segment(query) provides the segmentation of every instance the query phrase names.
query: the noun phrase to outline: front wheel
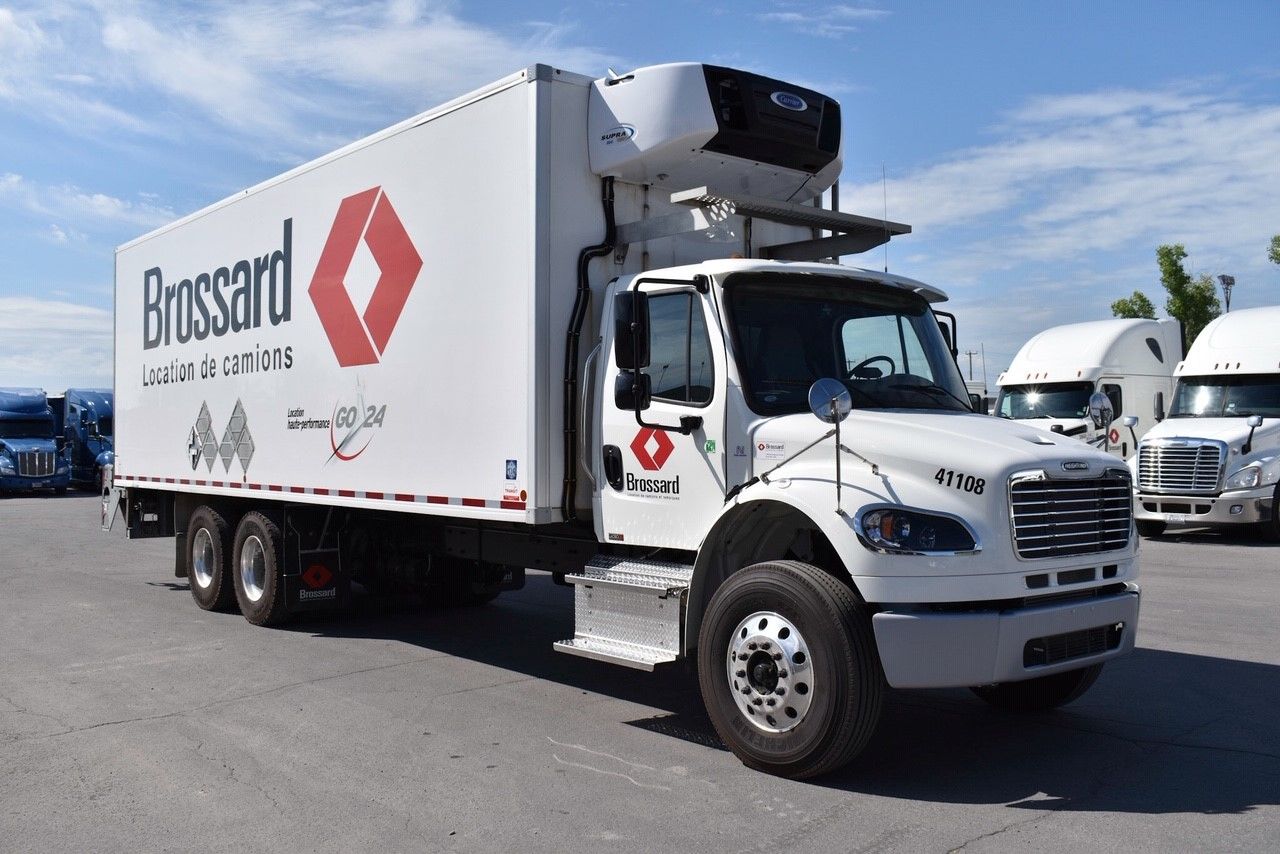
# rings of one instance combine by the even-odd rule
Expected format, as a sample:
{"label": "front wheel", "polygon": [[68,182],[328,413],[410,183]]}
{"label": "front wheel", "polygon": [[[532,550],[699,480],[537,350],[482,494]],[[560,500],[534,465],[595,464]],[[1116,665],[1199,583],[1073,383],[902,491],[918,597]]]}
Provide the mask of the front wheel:
{"label": "front wheel", "polygon": [[1166,527],[1166,522],[1155,520],[1135,520],[1137,532],[1141,537],[1150,539],[1159,537],[1164,534]]}
{"label": "front wheel", "polygon": [[848,587],[816,567],[794,561],[775,561],[753,565],[729,577],[708,604],[699,637],[698,666],[701,691],[711,721],[723,741],[746,766],[796,780],[827,773],[851,761],[863,749],[879,721],[884,681],[867,615]]}
{"label": "front wheel", "polygon": [[1103,663],[1083,668],[1022,681],[975,687],[970,690],[981,699],[1002,710],[1012,712],[1034,712],[1047,711],[1069,703],[1079,698],[1095,683],[1103,668]]}

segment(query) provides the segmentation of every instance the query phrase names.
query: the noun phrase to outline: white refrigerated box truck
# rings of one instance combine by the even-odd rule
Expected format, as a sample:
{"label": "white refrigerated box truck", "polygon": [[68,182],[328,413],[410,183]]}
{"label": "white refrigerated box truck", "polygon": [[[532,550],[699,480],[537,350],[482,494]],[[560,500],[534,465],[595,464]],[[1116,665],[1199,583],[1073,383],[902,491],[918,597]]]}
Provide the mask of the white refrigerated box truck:
{"label": "white refrigerated box truck", "polygon": [[1214,320],[1200,332],[1183,362],[1176,367],[1176,387],[1168,413],[1158,412],[1159,423],[1145,433],[1130,464],[1134,476],[1136,527],[1143,536],[1157,537],[1169,526],[1255,527],[1266,540],[1280,541],[1280,341],[1275,334],[1280,325],[1280,305],[1233,311]]}
{"label": "white refrigerated box truck", "polygon": [[481,601],[522,582],[525,567],[546,570],[575,587],[574,633],[557,650],[643,669],[693,658],[716,731],[746,764],[780,775],[810,777],[849,762],[874,732],[885,687],[965,686],[1002,708],[1045,709],[1071,701],[1092,685],[1105,662],[1133,648],[1139,596],[1128,470],[1078,442],[972,413],[954,357],[955,326],[938,289],[902,276],[821,262],[877,246],[910,227],[821,207],[842,166],[840,105],[819,93],[734,69],[680,62],[596,80],[539,64],[282,175],[120,247],[116,260],[117,465],[103,503],[104,525],[122,510],[129,537],[175,537],[175,570],[203,609],[239,609],[252,624],[274,625],[299,612],[343,604],[354,582],[412,589],[439,602]]}
{"label": "white refrigerated box truck", "polygon": [[[1173,373],[1183,354],[1181,326],[1172,319],[1110,319],[1056,326],[1036,334],[1023,345],[1008,368],[998,376],[995,415],[1079,439],[1127,459],[1136,448],[1135,437],[1156,424],[1156,409],[1173,396]],[[1109,423],[1097,424],[1089,415],[1089,400],[1094,393],[1104,393],[1113,407]],[[1132,420],[1131,429],[1125,428],[1126,419]]]}

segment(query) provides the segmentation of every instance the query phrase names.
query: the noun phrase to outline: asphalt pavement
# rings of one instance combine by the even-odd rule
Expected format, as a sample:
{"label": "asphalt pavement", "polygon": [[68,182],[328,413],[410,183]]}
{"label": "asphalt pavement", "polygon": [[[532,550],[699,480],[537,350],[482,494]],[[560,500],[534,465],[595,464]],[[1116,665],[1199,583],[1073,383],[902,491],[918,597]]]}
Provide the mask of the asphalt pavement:
{"label": "asphalt pavement", "polygon": [[694,679],[684,670],[647,674],[555,653],[551,642],[572,635],[572,591],[531,572],[527,587],[479,608],[433,611],[360,595],[349,613],[305,620],[277,630],[254,628],[238,615],[202,612],[172,570],[173,540],[126,541],[121,530],[102,534],[96,496],[0,497],[0,850],[9,851],[778,851],[1280,851],[1280,549],[1245,536],[1189,533],[1142,545],[1143,602],[1136,653],[1108,665],[1092,691],[1066,709],[1028,718],[994,711],[965,691],[890,692],[880,730],[853,766],[817,782],[792,782],[749,771],[720,746],[702,710]]}

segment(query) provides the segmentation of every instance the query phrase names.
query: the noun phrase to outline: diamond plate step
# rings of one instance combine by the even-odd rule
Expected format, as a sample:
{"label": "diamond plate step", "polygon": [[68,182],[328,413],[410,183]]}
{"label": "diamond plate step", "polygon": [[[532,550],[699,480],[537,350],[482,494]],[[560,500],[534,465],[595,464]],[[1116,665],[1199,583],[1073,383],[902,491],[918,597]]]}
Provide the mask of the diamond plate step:
{"label": "diamond plate step", "polygon": [[675,563],[645,561],[598,555],[577,575],[569,575],[565,579],[575,585],[575,637],[552,645],[558,651],[650,671],[658,664],[677,660],[681,655],[681,634],[683,627],[684,597],[692,578],[693,566]]}

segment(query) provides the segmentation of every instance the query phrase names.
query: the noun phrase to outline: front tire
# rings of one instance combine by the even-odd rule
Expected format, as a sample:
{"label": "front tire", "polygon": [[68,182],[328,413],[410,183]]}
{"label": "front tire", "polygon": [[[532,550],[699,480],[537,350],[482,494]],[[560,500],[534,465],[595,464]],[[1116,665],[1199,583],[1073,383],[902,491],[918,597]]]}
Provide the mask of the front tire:
{"label": "front tire", "polygon": [[727,579],[710,600],[699,637],[698,668],[701,691],[708,714],[720,738],[747,767],[800,780],[830,772],[852,760],[866,745],[880,718],[884,682],[867,614],[846,585],[814,566],[792,561],[773,561],[750,566]]}
{"label": "front tire", "polygon": [[1080,697],[1095,683],[1103,668],[1103,664],[1096,664],[1085,668],[1040,677],[1024,681],[998,684],[971,688],[973,693],[996,708],[1015,713],[1040,712],[1047,711],[1072,702]]}
{"label": "front tire", "polygon": [[1141,537],[1149,539],[1157,538],[1163,535],[1166,529],[1166,522],[1155,520],[1135,520],[1137,532]]}
{"label": "front tire", "polygon": [[254,511],[246,514],[237,527],[231,572],[234,578],[235,595],[243,615],[251,623],[261,626],[277,625],[284,622],[288,616],[285,587],[283,575],[281,537],[278,527],[262,513]]}
{"label": "front tire", "polygon": [[229,570],[228,557],[231,551],[231,536],[229,523],[220,513],[208,506],[201,505],[191,514],[186,537],[186,571],[192,595],[198,606],[204,610],[217,611],[229,610],[234,601],[234,589]]}

